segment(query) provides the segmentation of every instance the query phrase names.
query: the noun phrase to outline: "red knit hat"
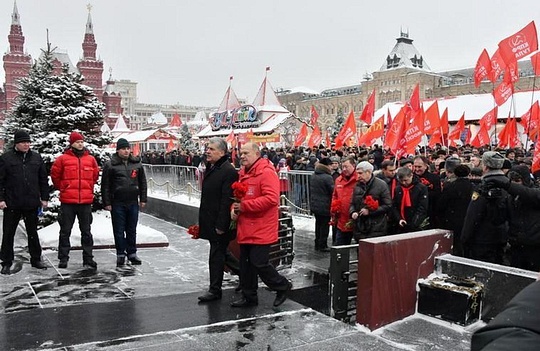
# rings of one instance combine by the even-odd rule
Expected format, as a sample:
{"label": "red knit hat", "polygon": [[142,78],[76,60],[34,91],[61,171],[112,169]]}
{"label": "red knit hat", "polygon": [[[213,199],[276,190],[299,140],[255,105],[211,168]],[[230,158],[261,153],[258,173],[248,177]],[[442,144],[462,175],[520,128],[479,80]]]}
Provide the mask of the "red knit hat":
{"label": "red knit hat", "polygon": [[77,141],[82,140],[84,140],[84,137],[79,133],[74,131],[70,134],[69,141],[70,145],[71,145]]}

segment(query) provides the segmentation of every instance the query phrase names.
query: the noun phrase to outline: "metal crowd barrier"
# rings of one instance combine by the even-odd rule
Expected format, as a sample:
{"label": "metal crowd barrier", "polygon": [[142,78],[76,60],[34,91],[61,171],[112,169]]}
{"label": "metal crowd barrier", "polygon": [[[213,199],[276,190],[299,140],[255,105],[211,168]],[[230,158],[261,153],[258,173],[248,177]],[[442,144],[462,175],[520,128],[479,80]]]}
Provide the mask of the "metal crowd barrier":
{"label": "metal crowd barrier", "polygon": [[[151,194],[155,193],[165,195],[169,198],[181,195],[185,195],[190,198],[200,199],[200,195],[202,183],[202,175],[197,167],[174,165],[157,165],[143,164],[147,178],[149,193]],[[281,200],[281,204],[290,207],[290,213],[297,215],[310,215],[310,179],[313,172],[309,171],[290,171],[288,172],[279,172],[278,176],[280,180]]]}
{"label": "metal crowd barrier", "polygon": [[191,198],[200,199],[202,180],[201,173],[197,167],[173,165],[157,165],[143,164],[147,180],[149,193],[152,194],[166,194],[167,198],[171,198],[184,195],[191,199]]}
{"label": "metal crowd barrier", "polygon": [[351,244],[353,245],[333,246],[330,249],[329,289],[331,306],[330,313],[332,317],[344,322],[352,324],[356,322],[356,309],[358,269],[358,244]]}

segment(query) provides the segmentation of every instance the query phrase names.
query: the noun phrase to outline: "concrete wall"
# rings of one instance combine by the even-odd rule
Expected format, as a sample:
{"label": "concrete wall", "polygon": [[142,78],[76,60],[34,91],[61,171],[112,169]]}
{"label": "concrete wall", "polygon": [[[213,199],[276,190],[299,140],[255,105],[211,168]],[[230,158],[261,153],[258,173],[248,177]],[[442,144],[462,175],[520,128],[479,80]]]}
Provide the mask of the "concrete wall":
{"label": "concrete wall", "polygon": [[187,228],[191,225],[198,224],[198,216],[199,208],[191,205],[174,202],[163,199],[148,197],[148,201],[147,205],[143,210],[144,213],[150,214],[161,219],[177,224],[183,227]]}

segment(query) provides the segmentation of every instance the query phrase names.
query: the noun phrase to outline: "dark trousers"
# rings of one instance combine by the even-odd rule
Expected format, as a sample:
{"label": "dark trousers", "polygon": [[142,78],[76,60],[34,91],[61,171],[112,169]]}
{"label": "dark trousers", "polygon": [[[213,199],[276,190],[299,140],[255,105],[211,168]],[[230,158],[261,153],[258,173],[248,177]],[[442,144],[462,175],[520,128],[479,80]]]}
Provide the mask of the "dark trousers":
{"label": "dark trousers", "polygon": [[74,224],[75,218],[77,218],[79,223],[79,227],[81,234],[81,245],[83,253],[83,262],[93,258],[93,237],[91,233],[92,213],[91,204],[61,204],[58,219],[60,229],[58,253],[58,257],[60,261],[65,261],[69,260],[69,253],[71,248],[70,239],[72,229]]}
{"label": "dark trousers", "polygon": [[6,208],[8,209],[4,209],[3,220],[3,232],[2,243],[0,251],[0,257],[3,266],[10,266],[14,259],[14,239],[17,227],[21,217],[24,219],[27,235],[29,252],[31,257],[31,262],[39,262],[41,259],[41,255],[42,251],[37,231],[37,226],[38,218],[37,214],[38,208],[26,210],[12,209]]}
{"label": "dark trousers", "polygon": [[318,249],[328,248],[327,241],[330,227],[329,223],[331,218],[330,216],[315,215],[315,248]]}
{"label": "dark trousers", "polygon": [[336,246],[343,245],[350,245],[352,241],[353,236],[353,232],[345,232],[338,229],[337,228],[336,237]]}
{"label": "dark trousers", "polygon": [[503,264],[503,246],[499,244],[468,244],[464,246],[464,257],[491,263],[499,264]]}
{"label": "dark trousers", "polygon": [[511,245],[511,266],[528,270],[534,271],[536,272],[540,270],[540,246],[535,246],[523,245],[521,244],[515,243]]}
{"label": "dark trousers", "polygon": [[287,279],[279,274],[274,267],[269,262],[269,257],[270,245],[240,244],[240,272],[242,291],[245,298],[250,301],[258,301],[257,295],[258,281],[258,276],[271,290],[280,291],[285,291],[288,287],[288,283]]}
{"label": "dark trousers", "polygon": [[228,242],[226,241],[210,241],[209,264],[209,273],[210,279],[209,292],[217,295],[221,296],[222,292],[222,285],[227,252]]}
{"label": "dark trousers", "polygon": [[138,221],[139,209],[139,205],[136,203],[127,205],[123,204],[113,204],[111,214],[113,229],[116,251],[118,256],[123,256],[127,255],[129,257],[135,256],[137,251],[136,244],[136,229]]}

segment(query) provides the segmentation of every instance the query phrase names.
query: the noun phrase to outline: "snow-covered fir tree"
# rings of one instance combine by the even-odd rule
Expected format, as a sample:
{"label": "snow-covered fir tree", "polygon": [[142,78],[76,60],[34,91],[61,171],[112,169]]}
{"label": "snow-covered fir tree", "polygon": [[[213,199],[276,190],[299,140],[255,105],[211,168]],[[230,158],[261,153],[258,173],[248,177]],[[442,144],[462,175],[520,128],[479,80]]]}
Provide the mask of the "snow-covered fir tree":
{"label": "snow-covered fir tree", "polygon": [[[69,145],[69,136],[72,131],[81,132],[85,138],[85,145],[101,166],[109,157],[101,147],[110,143],[111,135],[102,133],[100,129],[104,120],[103,114],[105,107],[95,95],[92,88],[83,84],[84,79],[79,73],[69,72],[67,64],[63,66],[60,75],[54,74],[53,63],[53,52],[49,43],[46,49],[31,69],[28,76],[20,80],[18,96],[13,107],[7,116],[3,131],[6,147],[12,147],[14,132],[20,129],[28,131],[32,139],[32,149],[42,155],[48,171],[56,158],[64,152]],[[51,193],[49,209],[46,213],[46,223],[56,218],[57,208],[59,206],[57,190]],[[100,193],[99,185],[95,190],[98,200]]]}
{"label": "snow-covered fir tree", "polygon": [[182,124],[180,131],[182,137],[181,140],[181,148],[185,150],[194,150],[196,149],[196,145],[193,141],[192,136],[187,125],[188,124]]}
{"label": "snow-covered fir tree", "polygon": [[345,119],[343,115],[343,112],[340,108],[337,112],[337,114],[333,124],[331,127],[331,136],[332,140],[335,140],[339,132],[343,126],[345,121]]}

